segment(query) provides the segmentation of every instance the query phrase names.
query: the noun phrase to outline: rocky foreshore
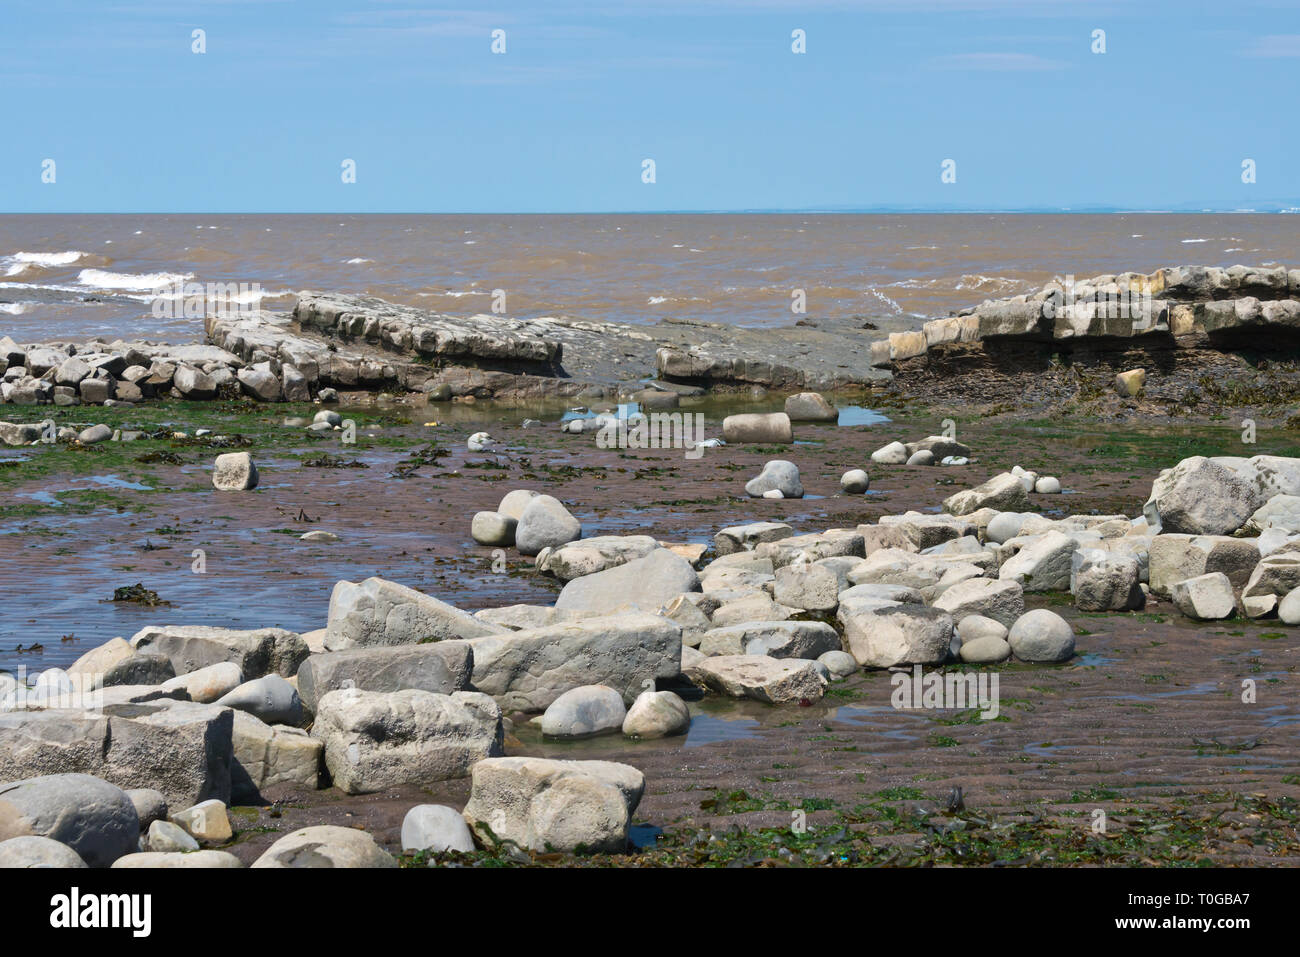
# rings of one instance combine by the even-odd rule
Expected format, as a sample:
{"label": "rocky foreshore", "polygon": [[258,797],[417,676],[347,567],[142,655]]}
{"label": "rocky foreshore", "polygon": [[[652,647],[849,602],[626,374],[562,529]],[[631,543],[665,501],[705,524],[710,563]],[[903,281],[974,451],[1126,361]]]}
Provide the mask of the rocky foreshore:
{"label": "rocky foreshore", "polygon": [[[686,700],[702,693],[777,708],[807,708],[857,672],[888,673],[896,689],[939,667],[948,686],[974,689],[981,674],[1011,660],[1038,669],[1073,661],[1089,639],[1050,607],[1027,608],[1026,599],[1056,595],[1082,613],[1119,616],[1163,600],[1194,621],[1277,617],[1283,625],[1300,625],[1300,459],[1261,455],[1185,459],[1156,477],[1142,515],[1040,514],[1031,495],[1060,498],[1060,483],[1018,467],[948,495],[937,513],[910,511],[852,527],[805,531],[785,522],[759,521],[717,529],[708,548],[661,541],[651,534],[588,537],[566,503],[532,490],[517,488],[468,523],[480,546],[532,556],[534,571],[563,583],[555,602],[468,611],[383,577],[336,583],[322,629],[300,635],[280,628],[236,629],[162,623],[92,649],[71,666],[17,679],[0,677],[0,866],[237,867],[245,863],[231,851],[240,829],[233,807],[262,802],[264,792],[283,785],[361,795],[467,777],[470,797],[462,807],[415,803],[406,813],[399,847],[384,847],[356,828],[313,826],[281,836],[254,861],[258,867],[393,866],[401,855],[439,855],[512,847],[521,856],[628,851],[633,816],[649,783],[638,768],[622,762],[510,756],[525,723],[555,744],[622,734],[634,755],[639,743],[688,732],[694,718]],[[886,462],[923,453],[967,460],[973,450],[940,436],[882,447]],[[862,494],[863,468],[843,477],[844,494]],[[798,469],[786,462],[782,480],[799,484]]]}
{"label": "rocky foreshore", "polygon": [[262,402],[329,400],[338,392],[420,393],[434,398],[613,398],[645,391],[689,395],[705,390],[845,390],[968,372],[1040,371],[1061,354],[1083,364],[1118,362],[1117,373],[1139,363],[1168,369],[1201,356],[1255,350],[1292,355],[1300,328],[1300,270],[1283,268],[1179,266],[1145,274],[1106,275],[1071,284],[1050,283],[1037,293],[990,301],[921,325],[902,317],[884,321],[886,338],[873,338],[874,322],[807,318],[787,327],[761,330],[673,319],[646,326],[555,318],[520,320],[489,314],[452,318],[368,297],[304,292],[290,313],[256,311],[209,315],[205,323],[207,343],[180,346],[119,340],[25,345],[0,337],[0,398],[12,404],[123,404],[162,398],[202,400],[243,396]]}

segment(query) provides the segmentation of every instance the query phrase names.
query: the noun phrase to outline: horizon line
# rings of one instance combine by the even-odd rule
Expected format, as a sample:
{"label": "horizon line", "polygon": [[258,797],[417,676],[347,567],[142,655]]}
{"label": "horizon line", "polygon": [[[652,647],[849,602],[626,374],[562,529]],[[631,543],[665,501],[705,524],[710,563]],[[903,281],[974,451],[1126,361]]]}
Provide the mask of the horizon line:
{"label": "horizon line", "polygon": [[717,209],[691,208],[660,210],[643,209],[511,211],[453,210],[164,210],[90,210],[58,211],[0,210],[0,216],[166,216],[189,215],[220,216],[543,216],[692,215],[1015,215],[1300,215],[1300,200],[1293,204],[1275,203],[1261,208],[1223,207],[1148,208],[1112,206],[1036,207],[972,207],[966,208],[906,206],[822,207],[768,207]]}

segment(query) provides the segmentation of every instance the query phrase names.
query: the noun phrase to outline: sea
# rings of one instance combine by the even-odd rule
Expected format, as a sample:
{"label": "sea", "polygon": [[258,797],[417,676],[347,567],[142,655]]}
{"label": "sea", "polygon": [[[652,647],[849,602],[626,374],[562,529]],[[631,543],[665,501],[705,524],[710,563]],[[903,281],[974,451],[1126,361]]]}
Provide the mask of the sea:
{"label": "sea", "polygon": [[1300,266],[1300,216],[1281,214],[990,214],[723,213],[715,214],[487,215],[0,215],[0,334],[28,343],[94,338],[186,342],[202,339],[201,321],[165,304],[186,294],[185,284],[234,284],[243,305],[286,311],[302,290],[367,294],[453,316],[498,311],[520,318],[551,316],[647,323],[671,316],[747,326],[779,326],[804,317],[884,317],[921,322],[988,299],[1032,291],[1051,280],[1183,264]]}

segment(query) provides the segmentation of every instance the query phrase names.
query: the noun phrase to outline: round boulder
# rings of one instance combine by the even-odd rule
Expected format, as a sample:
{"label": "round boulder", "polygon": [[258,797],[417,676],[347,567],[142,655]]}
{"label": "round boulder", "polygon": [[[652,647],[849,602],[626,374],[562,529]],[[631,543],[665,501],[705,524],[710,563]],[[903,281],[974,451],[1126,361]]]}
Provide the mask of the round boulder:
{"label": "round boulder", "polygon": [[0,842],[0,869],[59,868],[87,868],[86,864],[78,854],[65,844],[43,836],[21,836]]}
{"label": "round boulder", "polygon": [[1024,614],[1010,627],[1009,642],[1014,655],[1022,661],[1037,663],[1052,663],[1065,661],[1074,655],[1074,633],[1068,622],[1060,616],[1047,609],[1035,609]]}
{"label": "round boulder", "polygon": [[749,481],[744,488],[750,497],[762,497],[768,492],[775,490],[781,492],[783,498],[803,498],[804,492],[800,480],[798,467],[791,462],[784,460],[771,460],[766,463],[760,475]]}
{"label": "round boulder", "polygon": [[518,550],[522,555],[534,556],[544,548],[556,547],[581,538],[582,525],[560,501],[549,495],[537,495],[529,501],[518,521],[515,537]]}
{"label": "round boulder", "polygon": [[550,737],[582,737],[620,730],[628,713],[619,692],[605,685],[590,685],[571,689],[558,696],[545,710],[541,724],[543,735]]}
{"label": "round boulder", "polygon": [[381,848],[369,834],[353,828],[330,825],[320,825],[299,829],[277,840],[250,866],[254,868],[390,868],[398,866],[395,858]]}
{"label": "round boulder", "polygon": [[90,867],[106,867],[119,857],[137,850],[140,830],[138,816],[132,801],[122,789],[90,775],[73,773],[43,776],[0,785],[0,840],[25,836],[46,837],[68,846]]}
{"label": "round boulder", "polygon": [[687,733],[690,725],[690,715],[686,703],[672,691],[646,691],[637,697],[623,721],[622,730],[625,736],[640,738],[657,738]]}
{"label": "round boulder", "polygon": [[448,851],[469,852],[474,851],[474,844],[468,825],[461,813],[453,808],[442,805],[425,804],[413,807],[405,816],[401,830],[401,841],[403,852],[421,851],[442,852]]}
{"label": "round boulder", "polygon": [[863,469],[854,469],[844,473],[840,481],[842,491],[849,494],[863,494],[869,489],[869,474]]}

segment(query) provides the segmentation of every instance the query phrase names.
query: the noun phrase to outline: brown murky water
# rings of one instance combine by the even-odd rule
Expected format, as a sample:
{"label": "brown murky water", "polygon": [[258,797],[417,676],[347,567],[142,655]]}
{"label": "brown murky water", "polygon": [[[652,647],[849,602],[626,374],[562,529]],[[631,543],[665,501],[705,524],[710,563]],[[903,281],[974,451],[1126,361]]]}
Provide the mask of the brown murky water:
{"label": "brown murky water", "polygon": [[961,215],[783,214],[324,216],[187,216],[0,216],[0,332],[23,342],[94,336],[190,341],[203,335],[199,321],[154,316],[153,299],[171,294],[175,280],[258,284],[267,308],[289,308],[294,293],[306,289],[364,293],[457,316],[490,311],[494,289],[505,291],[504,311],[522,318],[550,315],[646,322],[672,316],[748,325],[788,325],[794,289],[805,291],[808,317],[933,317],[983,300],[1033,290],[1055,276],[1084,276],[1181,264],[1300,264],[1300,236],[1294,216],[1253,214]]}

